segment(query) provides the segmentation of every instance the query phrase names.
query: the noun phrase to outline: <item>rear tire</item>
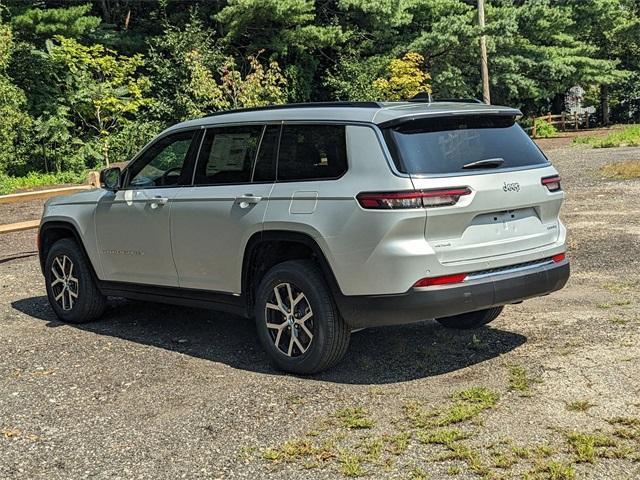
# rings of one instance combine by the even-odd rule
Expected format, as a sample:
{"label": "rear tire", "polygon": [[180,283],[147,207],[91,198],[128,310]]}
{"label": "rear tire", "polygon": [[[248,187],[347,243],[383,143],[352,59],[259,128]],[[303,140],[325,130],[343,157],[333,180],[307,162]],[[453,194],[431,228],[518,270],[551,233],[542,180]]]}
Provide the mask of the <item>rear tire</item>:
{"label": "rear tire", "polygon": [[106,304],[106,300],[96,285],[91,265],[81,249],[73,239],[64,238],[54,243],[47,256],[44,270],[47,295],[52,308],[60,320],[69,323],[78,324],[92,321],[100,317],[104,311]]}
{"label": "rear tire", "polygon": [[346,352],[350,337],[350,330],[338,311],[330,291],[319,268],[312,261],[296,260],[283,262],[270,269],[260,283],[256,292],[255,315],[257,332],[261,344],[277,368],[296,374],[313,374],[327,369],[339,362]]}
{"label": "rear tire", "polygon": [[500,314],[504,307],[502,306],[447,317],[437,318],[436,320],[442,325],[447,328],[456,329],[471,329],[480,327],[489,323],[496,319]]}

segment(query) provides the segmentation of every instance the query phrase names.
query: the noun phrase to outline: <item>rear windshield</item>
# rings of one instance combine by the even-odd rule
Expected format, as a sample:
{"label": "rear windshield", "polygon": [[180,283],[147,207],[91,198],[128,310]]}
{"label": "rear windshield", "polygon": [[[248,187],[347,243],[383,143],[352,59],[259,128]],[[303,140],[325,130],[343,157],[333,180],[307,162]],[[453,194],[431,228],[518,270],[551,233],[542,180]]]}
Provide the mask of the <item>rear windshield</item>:
{"label": "rear windshield", "polygon": [[455,116],[412,120],[398,125],[385,128],[384,135],[397,167],[399,171],[412,174],[441,174],[461,172],[467,173],[482,172],[518,167],[534,166],[548,164],[548,161],[536,145],[515,121],[514,116]]}

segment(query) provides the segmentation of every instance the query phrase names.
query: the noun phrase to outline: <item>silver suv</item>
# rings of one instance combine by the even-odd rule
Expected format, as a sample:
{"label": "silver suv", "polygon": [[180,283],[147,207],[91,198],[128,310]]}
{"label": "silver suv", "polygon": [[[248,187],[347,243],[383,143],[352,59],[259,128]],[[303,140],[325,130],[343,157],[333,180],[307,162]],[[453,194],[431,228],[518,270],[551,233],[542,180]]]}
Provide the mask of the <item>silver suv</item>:
{"label": "silver suv", "polygon": [[475,103],[417,102],[295,104],[222,113],[172,126],[150,143],[123,169],[111,168],[101,172],[102,188],[47,201],[39,232],[40,259],[52,308],[62,320],[75,324],[99,318],[105,307],[105,297],[113,296],[214,308],[255,318],[258,338],[278,368],[297,373],[315,373],[336,364],[346,352],[352,329],[408,323],[432,318],[449,328],[476,328],[497,318],[504,306],[561,289],[569,278],[565,229],[558,216],[564,195],[557,172],[516,122],[519,110]]}

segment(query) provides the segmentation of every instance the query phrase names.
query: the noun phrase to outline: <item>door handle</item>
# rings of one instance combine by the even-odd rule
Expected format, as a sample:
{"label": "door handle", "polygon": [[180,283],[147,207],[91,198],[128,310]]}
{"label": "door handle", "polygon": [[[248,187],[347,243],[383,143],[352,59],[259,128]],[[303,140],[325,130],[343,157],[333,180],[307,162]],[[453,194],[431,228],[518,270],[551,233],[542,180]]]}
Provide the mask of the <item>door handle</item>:
{"label": "door handle", "polygon": [[148,198],[146,201],[148,205],[149,204],[152,209],[155,209],[159,207],[157,206],[163,206],[167,204],[168,200],[168,198],[164,197],[156,196],[152,198]]}
{"label": "door handle", "polygon": [[247,208],[251,205],[255,205],[262,200],[262,197],[251,194],[247,194],[236,197],[236,203],[242,208]]}

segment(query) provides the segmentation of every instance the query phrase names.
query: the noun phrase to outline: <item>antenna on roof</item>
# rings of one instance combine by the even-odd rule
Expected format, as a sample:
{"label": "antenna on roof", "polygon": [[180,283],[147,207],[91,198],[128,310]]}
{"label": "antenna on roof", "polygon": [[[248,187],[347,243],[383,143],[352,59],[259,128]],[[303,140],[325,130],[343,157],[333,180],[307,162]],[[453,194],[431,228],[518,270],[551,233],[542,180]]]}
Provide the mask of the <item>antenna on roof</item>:
{"label": "antenna on roof", "polygon": [[408,100],[411,102],[421,102],[432,103],[432,97],[430,92],[420,92]]}

